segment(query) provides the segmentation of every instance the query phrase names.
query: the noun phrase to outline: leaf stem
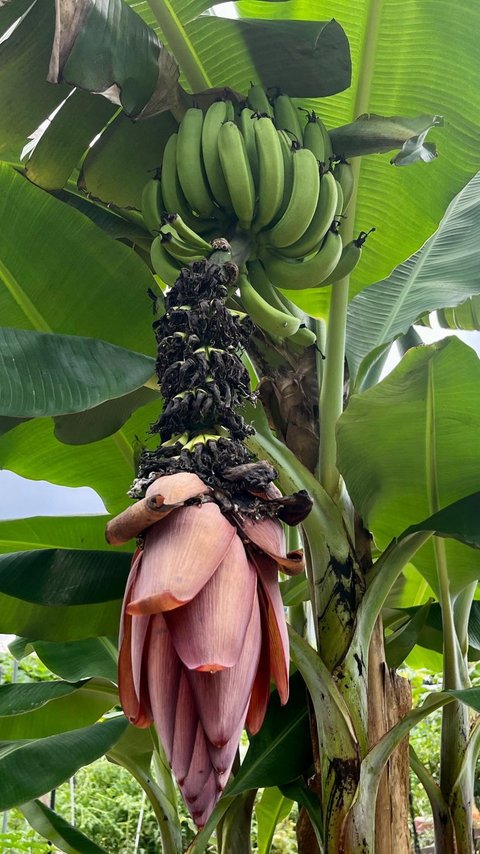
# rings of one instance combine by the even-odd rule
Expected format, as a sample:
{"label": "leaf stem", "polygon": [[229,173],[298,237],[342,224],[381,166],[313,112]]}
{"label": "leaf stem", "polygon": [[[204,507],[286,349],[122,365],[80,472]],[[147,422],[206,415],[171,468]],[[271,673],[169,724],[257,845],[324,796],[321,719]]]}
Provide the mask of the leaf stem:
{"label": "leaf stem", "polygon": [[174,10],[170,0],[148,0],[149,5],[157,20],[170,49],[178,63],[193,92],[199,92],[212,88],[212,84],[201,63],[187,34],[185,29]]}
{"label": "leaf stem", "polygon": [[318,477],[326,492],[333,498],[338,494],[339,475],[336,463],[336,425],[343,409],[344,367],[345,351],[346,321],[349,287],[349,276],[332,286],[332,295],[328,321],[325,358],[320,394],[319,413],[320,435],[320,445],[318,469]]}

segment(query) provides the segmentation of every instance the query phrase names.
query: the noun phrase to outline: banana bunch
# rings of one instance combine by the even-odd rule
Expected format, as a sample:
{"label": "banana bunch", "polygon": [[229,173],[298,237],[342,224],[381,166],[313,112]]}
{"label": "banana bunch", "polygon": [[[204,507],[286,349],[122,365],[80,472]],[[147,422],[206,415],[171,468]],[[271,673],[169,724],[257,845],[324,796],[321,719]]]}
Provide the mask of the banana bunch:
{"label": "banana bunch", "polygon": [[250,253],[242,272],[239,287],[242,303],[255,322],[275,337],[304,340],[314,335],[301,327],[299,318],[293,315],[278,289],[296,290],[328,285],[349,274],[358,262],[364,238],[358,238],[354,246],[344,247],[337,225],[347,211],[354,191],[354,179],[350,164],[335,157],[326,127],[315,112],[302,113],[288,95],[279,92],[271,99],[260,85],[252,85],[243,104],[222,100],[212,103],[205,112],[195,106],[187,110],[176,133],[170,136],[164,149],[161,168],[143,189],[142,210],[146,225],[155,236],[151,248],[152,266],[165,283],[172,285],[182,266],[209,255],[213,238],[226,236],[235,249],[235,237],[248,235]]}

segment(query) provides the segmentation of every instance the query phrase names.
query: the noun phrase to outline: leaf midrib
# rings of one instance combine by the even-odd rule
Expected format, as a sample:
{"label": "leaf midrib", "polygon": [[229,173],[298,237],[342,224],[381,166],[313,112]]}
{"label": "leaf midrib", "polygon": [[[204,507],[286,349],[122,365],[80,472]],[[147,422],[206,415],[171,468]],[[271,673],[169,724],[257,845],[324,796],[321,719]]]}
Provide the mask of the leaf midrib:
{"label": "leaf midrib", "polygon": [[45,319],[36,308],[15,277],[0,259],[0,277],[3,281],[7,289],[36,331],[52,333],[54,332]]}

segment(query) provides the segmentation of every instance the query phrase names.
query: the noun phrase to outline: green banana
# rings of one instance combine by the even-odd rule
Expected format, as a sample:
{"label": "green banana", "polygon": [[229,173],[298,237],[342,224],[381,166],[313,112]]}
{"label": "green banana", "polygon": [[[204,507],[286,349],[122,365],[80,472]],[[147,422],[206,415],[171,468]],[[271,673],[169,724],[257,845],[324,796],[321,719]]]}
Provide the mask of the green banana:
{"label": "green banana", "polygon": [[315,332],[309,328],[305,326],[301,326],[296,333],[289,338],[289,343],[305,348],[312,345],[316,343],[317,337]]}
{"label": "green banana", "polygon": [[186,198],[193,210],[202,216],[210,216],[214,211],[214,203],[211,197],[203,165],[202,152],[202,141],[203,113],[200,109],[192,107],[188,109],[183,117],[178,130],[177,151],[177,165],[179,181]]}
{"label": "green banana", "polygon": [[291,197],[293,185],[293,147],[295,144],[287,132],[280,130],[278,134],[282,152],[284,177],[284,190],[282,202],[274,220],[276,222],[281,219],[287,208]]}
{"label": "green banana", "polygon": [[255,113],[246,107],[241,110],[239,121],[239,126],[244,139],[253,179],[255,184],[258,185],[259,168],[258,157],[254,127]]}
{"label": "green banana", "polygon": [[342,241],[339,233],[334,230],[329,230],[321,247],[315,255],[308,259],[301,261],[288,260],[272,252],[265,256],[263,261],[268,277],[276,287],[292,290],[301,290],[326,284],[329,276],[333,273],[342,253]]}
{"label": "green banana", "polygon": [[211,228],[215,224],[213,220],[207,221],[195,216],[192,212],[183,193],[178,177],[176,161],[177,139],[178,134],[172,134],[169,138],[164,149],[161,172],[162,193],[165,210],[169,213],[176,213],[180,215],[183,221],[196,231],[204,231]]}
{"label": "green banana", "polygon": [[166,285],[173,286],[179,275],[181,269],[181,265],[175,263],[171,256],[167,253],[162,243],[162,238],[158,236],[152,241],[150,253],[152,265],[155,272]]}
{"label": "green banana", "polygon": [[354,189],[354,177],[351,164],[347,160],[343,160],[336,164],[334,172],[336,180],[339,182],[342,188],[343,196],[343,208],[342,213],[346,212],[351,201]]}
{"label": "green banana", "polygon": [[359,262],[362,254],[362,248],[368,236],[376,228],[372,228],[369,232],[360,232],[357,238],[351,241],[344,246],[338,263],[333,272],[328,279],[328,284],[333,284],[351,274]]}
{"label": "green banana", "polygon": [[161,227],[161,221],[163,209],[163,204],[161,184],[161,180],[156,176],[146,183],[142,191],[141,204],[142,215],[146,226],[152,234],[158,233]]}
{"label": "green banana", "polygon": [[286,305],[282,300],[281,296],[270,281],[263,266],[260,261],[255,259],[247,261],[247,274],[248,278],[257,292],[265,300],[273,307],[283,312],[291,313]]}
{"label": "green banana", "polygon": [[282,149],[278,134],[272,120],[266,116],[253,120],[259,164],[258,197],[258,205],[252,229],[257,232],[272,221],[277,213],[283,200],[284,186],[284,170]]}
{"label": "green banana", "polygon": [[273,307],[258,293],[250,282],[245,274],[240,274],[238,281],[238,286],[244,309],[258,327],[275,336],[282,337],[287,337],[293,334],[298,330],[300,322],[297,318],[283,311]]}
{"label": "green banana", "polygon": [[324,238],[331,226],[335,216],[338,197],[337,184],[332,172],[328,171],[322,175],[320,182],[320,191],[316,209],[310,224],[302,236],[293,244],[278,251],[287,258],[302,258],[319,249]]}
{"label": "green banana", "polygon": [[218,136],[218,147],[222,168],[234,210],[241,227],[246,229],[250,227],[253,218],[255,205],[255,188],[244,139],[237,125],[233,122],[226,122],[221,126]]}
{"label": "green banana", "polygon": [[286,209],[283,215],[271,229],[267,232],[266,237],[269,245],[279,248],[291,245],[301,237],[308,227],[314,215],[317,204],[320,186],[319,165],[313,153],[307,149],[299,149],[293,152],[293,183],[291,195]]}
{"label": "green banana", "polygon": [[344,201],[343,190],[340,182],[336,180],[337,198],[337,203],[335,211],[335,217],[336,219],[342,216],[344,208]]}
{"label": "green banana", "polygon": [[[163,231],[160,234],[162,245],[169,255],[181,263],[189,263],[203,259],[207,253],[186,243],[172,230],[171,232]],[[209,253],[213,248],[209,245]]]}
{"label": "green banana", "polygon": [[203,122],[202,133],[202,151],[205,170],[212,194],[219,205],[227,210],[231,211],[232,207],[230,197],[221,166],[218,149],[218,136],[221,125],[227,120],[227,103],[223,101],[215,101],[208,109]]}
{"label": "green banana", "polygon": [[212,248],[210,243],[208,242],[185,223],[181,216],[177,213],[165,215],[162,219],[162,229],[165,230],[166,225],[170,226],[178,235],[183,241],[193,247],[206,252],[211,252]]}
{"label": "green banana", "polygon": [[262,86],[258,84],[252,84],[247,95],[248,106],[255,112],[259,113],[261,115],[267,115],[273,118],[274,116],[273,110],[267,95]]}
{"label": "green banana", "polygon": [[325,162],[327,166],[330,166],[334,156],[333,146],[327,129],[324,123],[321,118],[317,114],[316,118],[321,128],[324,140],[325,150]]}
{"label": "green banana", "polygon": [[290,97],[285,94],[279,94],[274,101],[274,108],[275,124],[278,130],[282,129],[288,131],[296,137],[299,142],[302,142],[302,131],[300,122],[298,109]]}
{"label": "green banana", "polygon": [[303,145],[311,151],[319,162],[325,163],[326,159],[326,155],[325,140],[321,125],[315,112],[307,113],[307,121],[303,133]]}
{"label": "green banana", "polygon": [[225,101],[226,107],[226,119],[230,121],[234,121],[235,117],[235,106],[231,100],[227,100]]}

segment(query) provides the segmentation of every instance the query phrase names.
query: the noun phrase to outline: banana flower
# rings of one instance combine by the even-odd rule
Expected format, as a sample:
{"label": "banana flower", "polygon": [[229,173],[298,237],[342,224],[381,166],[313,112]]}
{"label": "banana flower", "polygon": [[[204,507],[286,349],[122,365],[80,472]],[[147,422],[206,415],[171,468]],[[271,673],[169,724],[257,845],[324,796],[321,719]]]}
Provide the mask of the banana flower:
{"label": "banana flower", "polygon": [[[146,501],[155,502],[159,510],[144,535],[143,547],[135,552],[125,592],[121,622],[119,665],[119,689],[122,706],[131,723],[142,728],[154,724],[190,813],[198,827],[203,827],[227,782],[244,725],[252,735],[261,728],[268,702],[272,677],[283,705],[288,700],[289,648],[284,611],[278,581],[278,571],[295,574],[304,568],[301,552],[286,553],[282,524],[272,516],[249,517],[236,507],[224,514],[216,494],[196,474],[184,472],[158,477],[147,489]],[[270,483],[263,504],[274,503],[281,493]]]}

